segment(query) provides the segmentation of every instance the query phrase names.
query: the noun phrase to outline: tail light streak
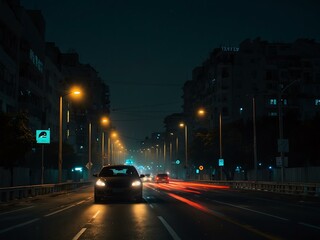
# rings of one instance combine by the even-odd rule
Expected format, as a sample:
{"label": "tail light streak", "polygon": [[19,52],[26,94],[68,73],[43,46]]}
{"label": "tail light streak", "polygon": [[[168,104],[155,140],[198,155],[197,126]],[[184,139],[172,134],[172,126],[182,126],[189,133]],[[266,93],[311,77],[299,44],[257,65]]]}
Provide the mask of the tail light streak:
{"label": "tail light streak", "polygon": [[[191,192],[195,193],[200,194],[201,192],[193,190],[187,189],[188,187],[199,188],[204,188],[204,190],[213,189],[228,189],[231,187],[227,186],[214,185],[208,184],[196,183],[178,182],[174,182],[176,183],[164,186],[159,186],[157,187],[167,191],[169,191],[165,193],[167,194],[171,197],[188,205],[205,213],[209,214],[222,220],[233,224],[245,229],[250,232],[254,233],[267,239],[278,239],[277,237],[261,231],[252,227],[253,226],[246,225],[239,222],[231,218],[226,216],[222,213],[210,209],[198,202],[192,201],[188,199],[173,193],[168,192],[171,191]],[[151,189],[151,186],[147,186],[150,187]]]}

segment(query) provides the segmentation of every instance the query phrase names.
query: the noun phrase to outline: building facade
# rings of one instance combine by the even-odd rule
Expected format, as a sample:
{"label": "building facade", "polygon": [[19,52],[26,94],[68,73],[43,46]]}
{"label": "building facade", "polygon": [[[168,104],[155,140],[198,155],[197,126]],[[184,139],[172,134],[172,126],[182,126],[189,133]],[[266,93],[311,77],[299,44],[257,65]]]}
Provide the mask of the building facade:
{"label": "building facade", "polygon": [[210,128],[217,127],[219,123],[219,114],[225,123],[241,120],[252,120],[253,108],[253,100],[255,104],[257,118],[265,116],[278,117],[280,102],[284,116],[289,112],[301,120],[309,119],[320,113],[319,101],[320,95],[320,43],[306,39],[299,39],[292,43],[272,43],[259,39],[243,41],[238,47],[223,47],[214,49],[209,58],[202,65],[193,70],[192,79],[184,84],[184,112],[191,119],[197,108],[202,107],[206,108],[210,116]]}
{"label": "building facade", "polygon": [[[92,162],[101,160],[101,136],[102,128],[100,124],[101,117],[110,115],[109,87],[99,76],[98,72],[88,64],[79,63],[79,57],[77,53],[61,53],[60,49],[53,42],[46,42],[45,35],[45,20],[40,10],[28,10],[21,6],[19,0],[2,0],[0,4],[0,111],[13,114],[20,112],[25,112],[29,120],[29,127],[34,133],[40,129],[50,129],[52,143],[57,143],[59,139],[59,115],[60,111],[59,102],[60,96],[63,96],[63,142],[72,146],[75,152],[79,156],[80,162],[84,168],[89,159],[89,134],[88,127],[90,122],[92,128]],[[83,92],[83,99],[76,103],[67,97],[72,85],[79,85]],[[39,149],[35,146],[34,151],[29,158],[33,159]]]}

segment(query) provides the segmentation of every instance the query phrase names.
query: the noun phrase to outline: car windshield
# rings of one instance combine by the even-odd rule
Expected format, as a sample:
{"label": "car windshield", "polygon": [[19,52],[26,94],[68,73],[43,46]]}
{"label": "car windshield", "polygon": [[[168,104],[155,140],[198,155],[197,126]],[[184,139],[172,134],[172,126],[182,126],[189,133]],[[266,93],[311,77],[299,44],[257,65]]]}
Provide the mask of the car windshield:
{"label": "car windshield", "polygon": [[116,177],[125,176],[138,177],[138,174],[134,167],[128,166],[123,166],[118,167],[118,166],[116,167],[104,167],[101,171],[99,175],[101,177]]}

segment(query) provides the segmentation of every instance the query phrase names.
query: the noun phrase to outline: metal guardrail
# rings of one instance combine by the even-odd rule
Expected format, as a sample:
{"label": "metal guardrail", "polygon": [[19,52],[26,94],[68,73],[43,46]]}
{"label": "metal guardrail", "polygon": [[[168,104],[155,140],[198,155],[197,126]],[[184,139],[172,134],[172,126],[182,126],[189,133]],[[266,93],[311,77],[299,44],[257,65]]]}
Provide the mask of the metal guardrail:
{"label": "metal guardrail", "polygon": [[311,196],[320,197],[320,183],[281,183],[271,182],[239,181],[207,181],[205,182],[216,184],[229,186],[234,189],[243,189],[248,190],[263,191],[279,193],[296,195]]}
{"label": "metal guardrail", "polygon": [[33,197],[41,195],[56,193],[70,191],[91,184],[91,182],[74,182],[68,183],[53,184],[33,185],[28,186],[24,186],[10,187],[0,188],[0,202],[9,202],[18,199]]}
{"label": "metal guardrail", "polygon": [[[259,191],[264,191],[287,194],[320,197],[320,183],[277,183],[273,182],[235,181],[221,181],[199,180],[195,180],[198,182],[203,182],[220,185],[224,185],[229,186],[234,189],[241,189]],[[73,182],[69,183],[50,184],[23,186],[0,188],[0,202],[9,202],[16,199],[20,199],[38,196],[48,194],[70,191],[81,187],[92,184],[91,182]]]}

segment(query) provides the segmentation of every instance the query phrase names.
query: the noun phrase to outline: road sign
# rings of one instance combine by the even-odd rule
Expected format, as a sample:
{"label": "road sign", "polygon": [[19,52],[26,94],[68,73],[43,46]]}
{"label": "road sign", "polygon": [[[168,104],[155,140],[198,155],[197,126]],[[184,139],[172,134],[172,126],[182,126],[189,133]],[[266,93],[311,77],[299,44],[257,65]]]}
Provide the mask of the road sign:
{"label": "road sign", "polygon": [[224,166],[224,159],[219,159],[219,163],[218,161],[219,165],[220,166],[222,166],[220,167]]}
{"label": "road sign", "polygon": [[89,162],[86,164],[86,168],[90,170],[93,164],[91,163],[93,162]]}
{"label": "road sign", "polygon": [[36,130],[36,142],[39,144],[50,144],[50,130]]}
{"label": "road sign", "polygon": [[176,160],[175,164],[176,163],[178,166],[180,164],[180,160]]}

